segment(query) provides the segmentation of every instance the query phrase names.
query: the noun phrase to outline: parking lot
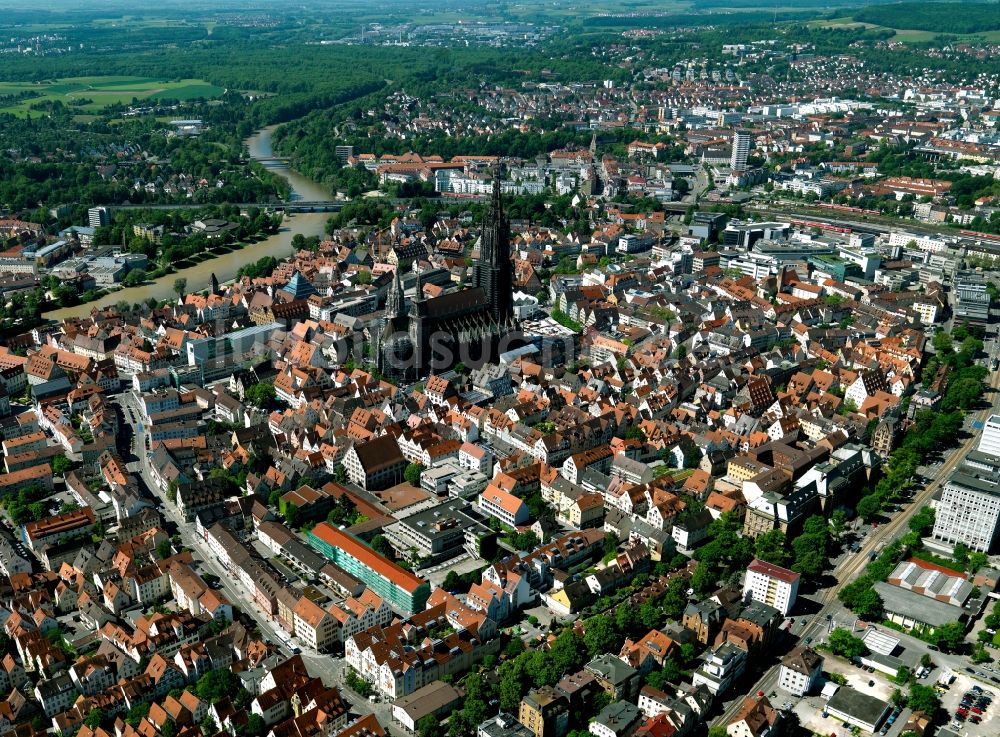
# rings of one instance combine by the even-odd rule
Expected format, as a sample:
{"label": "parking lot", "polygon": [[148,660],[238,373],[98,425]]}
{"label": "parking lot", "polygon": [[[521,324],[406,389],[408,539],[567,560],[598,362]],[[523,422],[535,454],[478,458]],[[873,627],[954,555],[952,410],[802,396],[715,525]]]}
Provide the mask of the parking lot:
{"label": "parking lot", "polygon": [[[844,676],[849,687],[888,702],[895,687],[883,674],[876,672],[872,673],[833,657],[827,657],[824,661],[824,670],[828,673],[838,673]],[[818,695],[811,695],[800,700],[794,705],[794,710],[802,726],[817,735],[840,737],[852,737],[851,727],[833,717],[823,717],[823,709],[827,701]],[[894,737],[900,733],[909,715],[908,710],[903,710],[892,727],[887,733],[888,737]],[[786,698],[786,694],[779,690],[775,703],[782,703]]]}
{"label": "parking lot", "polygon": [[[940,690],[942,707],[947,713],[949,720],[949,728],[965,737],[994,737],[997,733],[998,706],[996,699],[997,690],[964,674],[957,674],[956,681],[946,690]],[[956,716],[963,708],[964,714]],[[977,708],[981,713],[976,713]]]}

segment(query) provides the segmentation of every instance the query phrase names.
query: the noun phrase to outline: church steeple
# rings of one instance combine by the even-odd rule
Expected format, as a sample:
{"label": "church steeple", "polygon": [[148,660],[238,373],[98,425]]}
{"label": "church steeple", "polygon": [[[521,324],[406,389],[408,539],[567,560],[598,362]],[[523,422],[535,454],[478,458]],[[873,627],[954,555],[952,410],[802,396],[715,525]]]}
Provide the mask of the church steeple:
{"label": "church steeple", "polygon": [[399,266],[394,271],[393,280],[387,296],[385,315],[386,319],[391,319],[404,316],[405,299],[399,273]]}
{"label": "church steeple", "polygon": [[513,280],[510,256],[510,231],[509,224],[503,212],[501,168],[498,160],[494,170],[493,190],[490,205],[483,222],[480,251],[480,259],[476,269],[476,285],[484,290],[490,313],[497,322],[505,322],[513,313]]}

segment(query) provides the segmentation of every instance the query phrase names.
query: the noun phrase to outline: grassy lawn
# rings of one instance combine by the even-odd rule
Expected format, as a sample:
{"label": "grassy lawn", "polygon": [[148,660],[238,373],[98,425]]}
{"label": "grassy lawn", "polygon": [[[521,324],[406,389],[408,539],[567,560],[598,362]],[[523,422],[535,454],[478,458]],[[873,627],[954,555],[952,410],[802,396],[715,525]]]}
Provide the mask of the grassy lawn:
{"label": "grassy lawn", "polygon": [[31,104],[59,100],[68,105],[76,100],[85,99],[91,101],[75,108],[83,114],[96,112],[112,104],[127,104],[135,98],[141,100],[212,98],[222,94],[223,89],[199,79],[168,80],[140,77],[114,76],[98,76],[60,79],[46,82],[0,82],[0,96],[29,91],[40,95],[0,108],[0,112],[7,112],[22,116],[30,113]]}

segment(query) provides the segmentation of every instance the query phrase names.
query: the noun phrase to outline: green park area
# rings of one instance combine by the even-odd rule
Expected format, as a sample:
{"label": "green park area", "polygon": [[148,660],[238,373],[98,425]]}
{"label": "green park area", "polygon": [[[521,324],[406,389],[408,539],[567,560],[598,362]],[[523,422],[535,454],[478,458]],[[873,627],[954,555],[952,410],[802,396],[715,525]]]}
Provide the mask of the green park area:
{"label": "green park area", "polygon": [[32,111],[32,106],[57,101],[67,106],[77,108],[83,113],[93,113],[113,104],[128,104],[135,99],[153,101],[167,99],[186,100],[217,97],[223,93],[223,89],[199,79],[186,79],[168,80],[152,78],[123,76],[90,76],[26,82],[0,82],[0,113],[12,113],[23,117]]}

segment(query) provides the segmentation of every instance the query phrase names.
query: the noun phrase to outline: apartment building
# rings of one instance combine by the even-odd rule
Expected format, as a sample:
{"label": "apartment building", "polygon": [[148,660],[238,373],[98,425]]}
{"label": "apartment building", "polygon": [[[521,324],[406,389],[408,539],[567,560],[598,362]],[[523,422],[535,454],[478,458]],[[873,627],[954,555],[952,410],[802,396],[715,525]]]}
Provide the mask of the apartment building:
{"label": "apartment building", "polygon": [[75,536],[88,534],[97,521],[95,515],[90,506],[58,515],[48,517],[39,521],[25,524],[23,528],[23,538],[28,547],[34,551],[38,551],[43,544],[55,544]]}
{"label": "apartment building", "polygon": [[514,527],[525,524],[529,519],[529,512],[527,507],[521,499],[491,484],[480,496],[480,507],[484,513],[499,520],[510,527]]}
{"label": "apartment building", "polygon": [[569,717],[569,706],[567,700],[554,688],[549,685],[531,691],[520,701],[518,721],[532,731],[535,737],[562,737],[568,729]]}
{"label": "apartment building", "polygon": [[367,490],[381,490],[402,482],[407,463],[394,437],[386,435],[374,439],[362,444],[355,444],[346,453],[343,461],[349,480]]}
{"label": "apartment building", "polygon": [[740,677],[745,670],[747,657],[746,652],[735,645],[725,641],[707,656],[702,664],[692,675],[692,681],[695,686],[703,685],[715,696],[728,690],[732,683]]}
{"label": "apartment building", "polygon": [[814,687],[821,682],[823,659],[818,653],[807,647],[801,646],[794,649],[782,658],[779,673],[779,687],[795,696],[802,697],[810,693]]}
{"label": "apartment building", "polygon": [[748,567],[744,582],[743,592],[744,597],[749,596],[752,600],[772,606],[783,615],[787,616],[794,606],[800,580],[799,574],[784,568],[756,559]]}
{"label": "apartment building", "polygon": [[306,646],[322,652],[328,650],[338,639],[338,621],[328,612],[305,596],[302,596],[294,610],[294,633]]}

